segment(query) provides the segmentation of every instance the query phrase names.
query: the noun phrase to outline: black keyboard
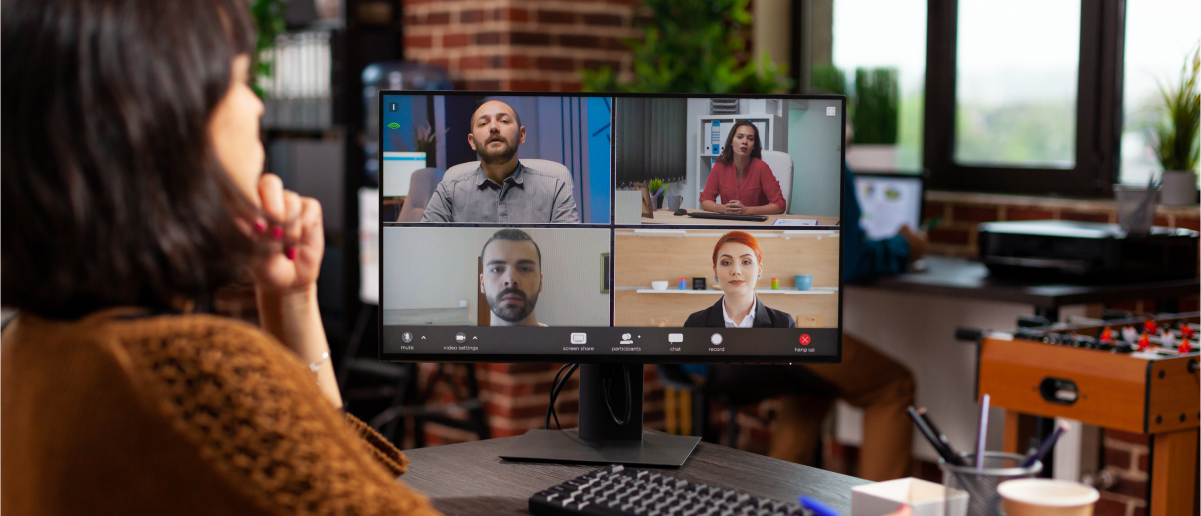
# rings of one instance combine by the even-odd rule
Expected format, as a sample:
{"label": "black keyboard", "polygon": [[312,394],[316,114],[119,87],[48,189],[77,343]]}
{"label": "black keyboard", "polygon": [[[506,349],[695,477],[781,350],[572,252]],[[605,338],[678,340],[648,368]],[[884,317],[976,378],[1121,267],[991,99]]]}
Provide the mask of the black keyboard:
{"label": "black keyboard", "polygon": [[699,516],[734,515],[769,516],[812,516],[811,512],[802,508],[797,502],[783,502],[708,485],[696,483],[644,469],[629,469],[619,465],[612,465],[594,471],[535,494],[529,498],[529,509],[532,514],[546,516],[574,515]]}
{"label": "black keyboard", "polygon": [[768,217],[763,215],[739,215],[725,214],[706,212],[689,212],[686,216],[698,218],[732,220],[753,221],[764,221],[768,220]]}

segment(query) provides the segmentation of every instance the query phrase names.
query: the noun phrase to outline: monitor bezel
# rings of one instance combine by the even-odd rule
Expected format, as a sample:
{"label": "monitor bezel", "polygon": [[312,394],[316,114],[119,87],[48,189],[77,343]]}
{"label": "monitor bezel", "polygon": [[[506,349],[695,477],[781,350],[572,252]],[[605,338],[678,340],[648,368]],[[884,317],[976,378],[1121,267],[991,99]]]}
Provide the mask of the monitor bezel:
{"label": "monitor bezel", "polygon": [[[843,301],[845,286],[841,272],[845,250],[843,238],[839,237],[839,254],[837,352],[834,356],[780,355],[705,355],[579,354],[463,354],[441,353],[385,353],[383,339],[383,269],[384,229],[390,227],[413,227],[407,224],[380,221],[378,239],[380,267],[379,282],[380,299],[377,308],[377,356],[379,360],[391,362],[520,363],[622,363],[667,364],[689,363],[704,364],[765,364],[774,365],[800,363],[817,364],[841,362],[843,349]],[[379,188],[380,213],[382,213],[383,169],[383,150],[381,138],[384,125],[384,97],[390,95],[435,95],[469,97],[505,96],[509,97],[636,98],[665,98],[815,100],[835,100],[841,103],[839,116],[846,127],[846,95],[822,94],[747,94],[535,92],[440,90],[382,90],[377,91],[377,164],[381,172]],[[841,233],[846,211],[846,130],[840,135],[839,218],[837,226],[813,226],[814,230],[837,230]],[[640,228],[640,225],[620,225],[615,223],[615,207],[611,202],[609,223],[603,224],[589,223],[552,225],[556,227],[623,229]],[[455,223],[459,227],[547,227],[542,224],[533,224]],[[731,230],[733,226],[711,225],[688,225],[685,229],[710,230]],[[608,326],[611,330],[645,328],[638,326]],[[613,316],[613,296],[610,300],[610,322]],[[615,153],[615,142],[610,141],[610,154]],[[615,163],[611,161],[611,178],[615,176]]]}

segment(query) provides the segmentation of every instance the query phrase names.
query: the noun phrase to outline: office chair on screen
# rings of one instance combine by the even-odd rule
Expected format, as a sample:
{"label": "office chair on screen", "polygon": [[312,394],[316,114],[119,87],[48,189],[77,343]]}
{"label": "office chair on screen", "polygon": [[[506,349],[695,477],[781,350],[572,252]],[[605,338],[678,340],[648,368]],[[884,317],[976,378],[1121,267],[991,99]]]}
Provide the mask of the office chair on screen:
{"label": "office chair on screen", "polygon": [[[562,179],[567,182],[572,183],[572,173],[565,165],[553,161],[540,159],[524,159],[520,159],[522,164],[543,173],[553,175]],[[473,161],[452,166],[447,169],[444,179],[448,180],[460,177],[474,172],[480,165],[480,161]]]}
{"label": "office chair on screen", "polygon": [[444,172],[437,168],[424,168],[416,171],[411,175],[409,192],[406,198],[397,218],[397,222],[420,222],[424,211],[435,189],[444,176]]}
{"label": "office chair on screen", "polygon": [[792,190],[794,165],[792,158],[788,153],[763,149],[761,158],[770,168],[773,174],[779,183],[783,197],[786,203],[786,211],[792,208],[791,198]]}

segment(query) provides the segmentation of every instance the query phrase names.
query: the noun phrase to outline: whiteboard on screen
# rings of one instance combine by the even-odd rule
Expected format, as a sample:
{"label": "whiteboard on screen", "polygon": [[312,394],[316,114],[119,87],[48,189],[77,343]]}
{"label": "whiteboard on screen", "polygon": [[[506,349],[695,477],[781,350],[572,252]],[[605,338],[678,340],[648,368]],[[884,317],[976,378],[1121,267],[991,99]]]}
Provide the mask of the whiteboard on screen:
{"label": "whiteboard on screen", "polygon": [[382,184],[383,196],[388,197],[396,197],[407,196],[410,188],[411,178],[414,172],[426,167],[426,152],[383,152],[383,180]]}

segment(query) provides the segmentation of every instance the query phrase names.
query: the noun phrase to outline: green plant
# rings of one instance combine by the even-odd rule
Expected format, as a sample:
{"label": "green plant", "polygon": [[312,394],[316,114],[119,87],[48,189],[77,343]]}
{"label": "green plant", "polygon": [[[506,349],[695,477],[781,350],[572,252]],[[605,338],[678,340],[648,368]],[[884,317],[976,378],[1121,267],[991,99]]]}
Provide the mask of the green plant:
{"label": "green plant", "polygon": [[1187,57],[1177,84],[1166,87],[1160,84],[1160,90],[1168,117],[1166,122],[1160,124],[1155,128],[1156,144],[1154,150],[1164,170],[1181,171],[1197,171],[1201,144],[1198,139],[1201,122],[1201,91],[1198,84],[1199,72],[1201,72],[1201,44],[1193,53],[1190,63]]}
{"label": "green plant", "polygon": [[655,179],[651,179],[648,183],[649,192],[652,196],[656,194],[660,189],[664,187],[664,180],[656,178]]}
{"label": "green plant", "polygon": [[646,29],[644,40],[628,39],[624,44],[633,51],[633,80],[626,82],[620,81],[611,66],[582,72],[584,90],[596,92],[677,93],[771,93],[790,88],[791,82],[784,74],[785,68],[772,63],[765,51],[758,60],[741,63],[739,57],[746,49],[746,42],[741,34],[751,21],[751,15],[745,10],[750,0],[646,0],[644,5],[650,12],[653,20]]}
{"label": "green plant", "polygon": [[840,69],[830,64],[814,65],[811,69],[810,76],[811,90],[818,93],[846,95],[847,91],[846,78],[844,72]]}
{"label": "green plant", "polygon": [[270,79],[273,73],[273,61],[269,51],[274,45],[276,38],[286,30],[285,16],[287,5],[284,0],[252,0],[250,7],[257,33],[254,56],[252,88],[259,97],[265,97],[260,85]]}
{"label": "green plant", "polygon": [[895,144],[897,140],[899,116],[899,88],[896,68],[877,68],[873,69],[857,68],[856,73],[854,108],[851,121],[855,132],[855,144]]}

